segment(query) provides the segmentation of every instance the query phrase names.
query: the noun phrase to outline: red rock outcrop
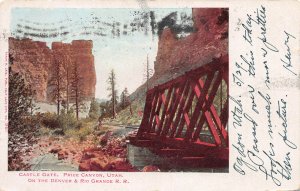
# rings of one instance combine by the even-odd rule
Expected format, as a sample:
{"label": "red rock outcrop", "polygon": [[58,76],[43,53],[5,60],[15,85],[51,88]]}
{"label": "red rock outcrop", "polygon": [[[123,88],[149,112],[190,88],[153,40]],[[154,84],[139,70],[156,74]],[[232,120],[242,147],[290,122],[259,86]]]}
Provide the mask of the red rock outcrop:
{"label": "red rock outcrop", "polygon": [[[59,42],[52,42],[52,48],[54,59],[59,58],[62,63],[63,67],[63,72],[65,87],[66,85],[66,81],[69,80],[69,87],[72,80],[74,65],[77,65],[78,72],[80,81],[79,80],[80,92],[80,97],[85,100],[90,100],[94,98],[95,92],[96,78],[96,74],[94,64],[94,57],[92,54],[92,48],[93,46],[92,41],[80,40],[75,40],[70,44]],[[54,96],[52,95],[53,93],[52,88],[50,87],[47,95],[48,95],[47,100],[51,100]],[[56,75],[55,72],[55,65],[52,65],[52,69],[49,71],[52,71],[52,75]],[[48,85],[52,86],[51,85],[52,77],[50,77]]]}
{"label": "red rock outcrop", "polygon": [[[222,55],[228,54],[228,9],[216,8],[194,8],[192,11],[194,26],[194,32],[183,38],[177,39],[175,35],[170,28],[165,28],[159,38],[158,46],[158,50],[154,67],[155,71],[153,77],[149,80],[150,88],[156,85],[163,83],[184,73],[185,72],[203,65]],[[142,97],[145,92],[146,86],[145,84],[140,87],[131,95],[131,99]]]}
{"label": "red rock outcrop", "polygon": [[83,154],[79,164],[79,170],[82,171],[125,171],[132,172],[137,171],[124,157],[120,158],[116,157],[116,154],[112,155],[107,153],[108,152],[103,152],[103,149],[99,148],[88,148],[83,151]]}
{"label": "red rock outcrop", "polygon": [[46,92],[48,84],[49,69],[53,61],[52,53],[51,49],[47,47],[45,42],[33,41],[29,39],[18,40],[10,37],[9,42],[9,53],[12,55],[13,59],[12,71],[20,73],[28,84],[30,84],[36,92],[36,101],[46,101],[46,96],[47,98]]}
{"label": "red rock outcrop", "polygon": [[80,40],[75,40],[70,43],[54,42],[52,44],[52,49],[48,48],[45,42],[33,41],[30,39],[21,39],[9,38],[9,51],[13,58],[12,71],[20,73],[24,78],[27,83],[31,84],[36,93],[35,99],[39,102],[53,102],[53,77],[56,72],[54,63],[56,59],[63,60],[62,68],[63,74],[62,76],[64,83],[67,79],[66,71],[69,71],[69,77],[70,79],[72,69],[74,64],[77,64],[80,79],[82,79],[80,84],[81,90],[81,97],[85,100],[90,100],[95,97],[96,73],[94,63],[94,57],[92,53],[92,49],[93,45],[92,41]]}
{"label": "red rock outcrop", "polygon": [[205,64],[212,60],[212,58],[218,57],[223,54],[227,54],[228,50],[228,39],[226,35],[228,35],[228,16],[226,10],[218,8],[210,8],[208,9],[193,9],[193,14],[194,28],[195,32],[186,37],[181,39],[177,39],[173,33],[169,28],[164,29],[159,39],[157,55],[155,65],[155,72],[154,76],[163,74],[171,70],[178,69],[191,68],[192,65],[200,66]]}

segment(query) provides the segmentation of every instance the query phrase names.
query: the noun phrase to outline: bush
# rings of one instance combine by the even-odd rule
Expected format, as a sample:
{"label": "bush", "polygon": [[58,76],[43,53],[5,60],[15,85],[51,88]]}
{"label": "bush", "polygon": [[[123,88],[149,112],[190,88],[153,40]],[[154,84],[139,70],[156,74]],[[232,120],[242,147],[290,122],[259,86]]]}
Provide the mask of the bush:
{"label": "bush", "polygon": [[45,127],[43,127],[39,128],[39,132],[38,130],[39,135],[43,136],[46,135],[50,135],[50,129]]}
{"label": "bush", "polygon": [[[90,119],[83,119],[79,121],[76,120],[75,116],[73,111],[67,112],[63,109],[62,109],[60,114],[58,117],[56,113],[52,113],[48,112],[46,113],[40,114],[41,122],[42,127],[48,129],[52,129],[51,131],[53,135],[65,135],[68,137],[74,137],[80,140],[84,140],[86,136],[92,133],[92,127],[94,123],[94,121]],[[44,134],[45,131],[47,133],[44,128],[41,133]]]}
{"label": "bush", "polygon": [[51,133],[54,135],[65,135],[64,130],[60,128],[56,129]]}
{"label": "bush", "polygon": [[92,129],[90,127],[86,126],[85,127],[81,127],[78,131],[78,129],[68,129],[65,131],[65,135],[68,137],[73,137],[79,140],[80,141],[82,141],[86,139],[86,135],[87,136],[92,133]]}
{"label": "bush", "polygon": [[78,128],[78,129],[82,126],[81,122],[78,122],[75,117],[72,111],[66,113],[64,109],[63,110],[62,108],[61,113],[58,117],[56,113],[52,113],[48,112],[46,113],[40,114],[41,122],[42,125],[51,129],[57,129],[57,128],[65,130],[69,128]]}
{"label": "bush", "polygon": [[57,115],[54,113],[47,112],[42,114],[41,115],[41,124],[48,128],[52,129],[59,128],[59,124],[60,126],[58,119],[57,120]]}
{"label": "bush", "polygon": [[76,119],[74,114],[72,110],[70,110],[70,111],[66,113],[67,112],[63,109],[62,108],[61,113],[58,118],[59,128],[63,129],[64,130],[74,127],[78,128],[78,124],[80,129],[80,125],[79,123]]}
{"label": "bush", "polygon": [[86,139],[86,135],[87,136],[92,133],[92,132],[91,128],[88,127],[85,127],[81,128],[78,132],[78,136],[80,141],[82,141]]}

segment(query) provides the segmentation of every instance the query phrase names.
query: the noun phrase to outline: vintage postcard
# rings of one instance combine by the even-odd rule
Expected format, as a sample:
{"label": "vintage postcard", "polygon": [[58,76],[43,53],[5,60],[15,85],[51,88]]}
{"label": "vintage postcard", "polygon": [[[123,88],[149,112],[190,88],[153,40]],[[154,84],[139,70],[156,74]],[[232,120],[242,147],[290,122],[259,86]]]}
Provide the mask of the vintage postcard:
{"label": "vintage postcard", "polygon": [[0,3],[1,89],[0,163],[1,171],[0,190],[51,190],[56,187],[66,190],[218,190],[300,190],[300,135],[298,127],[300,123],[300,51],[300,3],[296,1],[214,1],[111,1],[11,1]]}

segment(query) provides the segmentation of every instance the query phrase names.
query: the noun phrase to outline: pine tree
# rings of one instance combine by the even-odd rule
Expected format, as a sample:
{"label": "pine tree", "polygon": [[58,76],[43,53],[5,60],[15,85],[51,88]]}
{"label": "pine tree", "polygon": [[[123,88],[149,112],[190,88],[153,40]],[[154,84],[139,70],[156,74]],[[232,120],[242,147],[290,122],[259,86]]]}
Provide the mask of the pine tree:
{"label": "pine tree", "polygon": [[110,109],[110,101],[104,101],[106,102],[101,102],[99,108],[100,106],[100,114],[101,118],[103,118],[108,117],[110,112],[109,113]]}
{"label": "pine tree", "polygon": [[111,70],[110,75],[109,73],[109,77],[107,81],[109,86],[108,88],[110,101],[111,101],[111,110],[112,118],[116,119],[116,108],[118,96],[117,97],[116,83],[116,79],[114,70]]}
{"label": "pine tree", "polygon": [[128,106],[130,102],[129,97],[128,89],[126,88],[122,91],[121,96],[121,108],[124,109]]}
{"label": "pine tree", "polygon": [[130,114],[133,115],[133,113],[131,103],[129,96],[128,90],[126,87],[121,94],[121,108],[124,109],[129,106]]}
{"label": "pine tree", "polygon": [[[29,83],[27,85],[21,75],[12,71],[10,65],[9,69],[9,109],[8,115],[9,121],[9,132],[15,132],[19,133],[23,131],[24,121],[26,117],[31,117],[32,114],[36,107],[35,106],[33,101],[35,93]],[[13,59],[10,54],[9,60],[11,64],[9,65],[13,64]]]}
{"label": "pine tree", "polygon": [[65,90],[63,79],[64,74],[63,73],[64,70],[63,67],[62,55],[58,53],[57,53],[53,63],[54,71],[52,76],[50,80],[50,85],[53,86],[52,93],[51,91],[53,98],[52,96],[52,100],[56,102],[57,106],[57,115],[61,114],[60,113],[60,106],[62,103],[64,90]]}
{"label": "pine tree", "polygon": [[92,99],[90,106],[89,115],[89,117],[93,119],[97,119],[99,115],[100,106],[95,99]]}
{"label": "pine tree", "polygon": [[78,63],[77,62],[73,62],[73,66],[71,74],[70,94],[70,98],[74,103],[74,104],[76,115],[76,119],[79,120],[79,111],[85,108],[85,106],[83,102],[84,101],[82,95],[82,78],[79,73],[78,67]]}
{"label": "pine tree", "polygon": [[69,113],[70,93],[70,88],[71,82],[70,80],[71,76],[71,72],[72,60],[69,55],[71,54],[69,49],[68,52],[65,56],[64,69],[65,67],[66,75],[65,74],[66,81],[65,79],[66,83],[65,85],[66,93],[65,106],[67,113]]}

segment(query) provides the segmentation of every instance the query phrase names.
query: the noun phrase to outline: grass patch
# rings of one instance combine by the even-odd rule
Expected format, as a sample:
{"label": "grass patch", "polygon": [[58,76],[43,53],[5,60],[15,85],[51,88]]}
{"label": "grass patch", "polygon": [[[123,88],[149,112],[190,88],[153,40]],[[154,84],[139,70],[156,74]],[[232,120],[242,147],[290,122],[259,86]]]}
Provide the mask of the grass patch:
{"label": "grass patch", "polygon": [[65,137],[68,138],[74,138],[80,141],[83,141],[87,139],[85,138],[93,132],[93,131],[90,127],[86,126],[84,127],[79,128],[81,129],[77,129],[71,128],[73,129],[67,129],[65,132]]}

